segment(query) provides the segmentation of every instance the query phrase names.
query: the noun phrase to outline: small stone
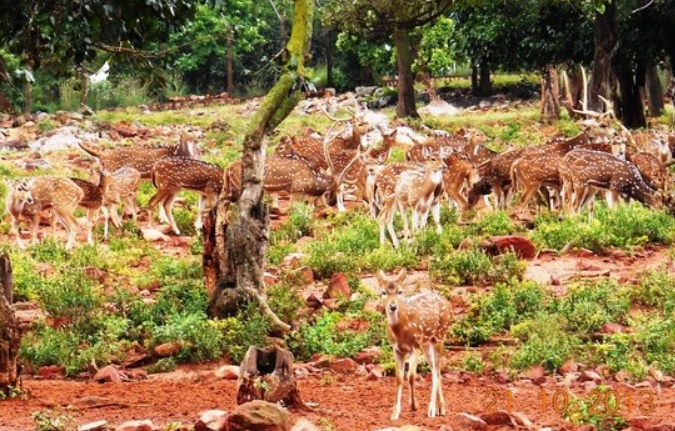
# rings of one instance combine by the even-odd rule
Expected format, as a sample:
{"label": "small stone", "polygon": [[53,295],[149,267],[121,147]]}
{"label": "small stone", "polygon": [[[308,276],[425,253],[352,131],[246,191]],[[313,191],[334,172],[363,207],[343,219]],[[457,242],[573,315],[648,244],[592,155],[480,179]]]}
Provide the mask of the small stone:
{"label": "small stone", "polygon": [[101,421],[92,422],[84,425],[78,426],[77,430],[80,431],[106,431],[109,429],[108,424],[106,420],[99,420]]}
{"label": "small stone", "polygon": [[291,417],[289,413],[276,404],[271,403],[259,400],[255,400],[238,406],[228,417],[227,422],[229,429],[233,430],[278,431],[289,431],[291,426],[290,423]]}
{"label": "small stone", "polygon": [[63,378],[65,375],[65,367],[58,365],[52,365],[50,366],[43,366],[39,368],[37,374],[40,378],[45,379],[50,379]]}
{"label": "small stone", "polygon": [[531,368],[525,372],[520,374],[521,379],[522,378],[531,380],[533,383],[539,385],[545,382],[546,378],[546,372],[544,366],[538,365]]}
{"label": "small stone", "polygon": [[582,425],[578,427],[577,427],[575,431],[597,431],[597,429],[595,425],[589,424],[587,425]]}
{"label": "small stone", "polygon": [[336,273],[332,275],[332,276],[327,289],[323,294],[323,298],[326,299],[330,298],[335,300],[342,298],[349,299],[352,293],[348,283],[348,280],[345,274],[341,273]]}
{"label": "small stone", "polygon": [[601,375],[596,372],[592,370],[585,370],[583,371],[582,371],[579,377],[579,381],[581,382],[585,382],[592,381],[596,383],[600,383],[603,379]]}
{"label": "small stone", "polygon": [[452,425],[455,430],[465,430],[486,431],[488,427],[487,423],[480,418],[476,416],[465,413],[460,413],[453,418]]}
{"label": "small stone", "polygon": [[524,413],[520,412],[512,412],[511,415],[514,425],[529,428],[533,427],[533,423],[532,422]]}
{"label": "small stone", "polygon": [[379,347],[375,346],[372,346],[365,348],[360,352],[356,355],[355,359],[357,363],[362,364],[373,363],[382,356],[383,352]]}
{"label": "small stone", "polygon": [[94,376],[93,380],[100,383],[105,383],[109,382],[116,383],[123,381],[123,373],[113,366],[109,365],[98,370]]}
{"label": "small stone", "polygon": [[159,429],[151,420],[136,420],[132,421],[128,421],[116,427],[115,426],[115,431],[155,431]]}
{"label": "small stone", "polygon": [[589,392],[597,388],[598,384],[594,381],[587,381],[582,383],[582,387],[583,387],[585,391]]}
{"label": "small stone", "polygon": [[306,419],[302,417],[291,429],[291,431],[321,431],[320,429]]}
{"label": "small stone", "polygon": [[574,373],[578,371],[579,370],[579,366],[578,365],[575,361],[571,360],[567,360],[560,368],[559,371],[561,374]]}
{"label": "small stone", "polygon": [[657,424],[658,423],[658,419],[646,416],[636,416],[629,420],[628,419],[628,423],[630,427],[635,429],[644,430]]}
{"label": "small stone", "polygon": [[494,249],[498,255],[499,254],[506,253],[512,251],[519,257],[525,259],[531,259],[535,257],[536,253],[536,248],[533,242],[529,239],[525,237],[516,235],[507,235],[503,236],[494,236],[489,239],[490,249]]}
{"label": "small stone", "polygon": [[195,423],[194,427],[194,431],[227,431],[227,412],[220,410],[210,410],[199,413],[199,420]]}
{"label": "small stone", "polygon": [[334,299],[328,298],[329,299],[325,299],[324,298],[323,305],[331,311],[338,311],[340,307]]}
{"label": "small stone", "polygon": [[306,286],[314,283],[314,275],[312,269],[307,266],[302,266],[296,270],[297,278],[299,282]]}
{"label": "small stone", "polygon": [[341,358],[334,361],[329,367],[334,371],[340,373],[349,373],[354,371],[358,366],[357,362],[350,358]]}
{"label": "small stone", "polygon": [[624,370],[621,370],[616,373],[614,377],[617,382],[624,383],[628,382],[630,380],[630,376],[628,372]]}
{"label": "small stone", "polygon": [[300,267],[302,262],[306,255],[304,253],[296,252],[297,253],[292,253],[283,258],[282,265],[280,265],[284,268],[293,269]]}
{"label": "small stone", "polygon": [[171,240],[167,235],[156,229],[148,228],[141,229],[144,240],[151,242],[163,241],[165,242]]}
{"label": "small stone", "polygon": [[239,377],[239,367],[232,365],[224,365],[217,370],[215,374],[216,378],[226,380],[237,380]]}
{"label": "small stone", "polygon": [[311,292],[308,296],[305,301],[305,304],[310,308],[314,309],[318,309],[322,307],[323,306],[323,302],[322,300],[318,298],[318,296],[315,292]]}
{"label": "small stone", "polygon": [[671,423],[659,423],[659,424],[651,426],[646,428],[645,431],[675,431],[675,424]]}
{"label": "small stone", "polygon": [[624,326],[616,323],[608,322],[602,326],[602,327],[600,331],[601,333],[608,334],[613,334],[626,333],[628,329]]}
{"label": "small stone", "polygon": [[384,376],[384,372],[382,368],[378,366],[370,370],[366,378],[367,381],[373,381],[380,380]]}
{"label": "small stone", "polygon": [[175,342],[169,343],[164,343],[155,347],[153,350],[156,355],[160,357],[168,357],[173,356],[179,353],[181,349],[181,343]]}
{"label": "small stone", "polygon": [[652,377],[656,382],[662,382],[664,379],[664,373],[659,370],[653,367],[649,367],[648,371],[648,375]]}
{"label": "small stone", "polygon": [[488,425],[512,425],[512,421],[511,417],[508,412],[501,410],[497,410],[499,411],[489,412],[483,413],[479,415],[479,418],[484,421]]}

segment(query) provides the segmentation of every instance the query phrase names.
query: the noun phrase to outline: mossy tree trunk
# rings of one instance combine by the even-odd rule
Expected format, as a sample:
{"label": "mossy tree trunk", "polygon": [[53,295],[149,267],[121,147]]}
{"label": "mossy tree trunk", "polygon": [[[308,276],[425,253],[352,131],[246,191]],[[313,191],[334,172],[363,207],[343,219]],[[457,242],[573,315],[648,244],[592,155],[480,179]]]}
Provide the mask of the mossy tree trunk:
{"label": "mossy tree trunk", "polygon": [[286,47],[287,54],[285,72],[266,97],[252,120],[243,142],[242,169],[242,189],[235,211],[230,212],[229,192],[225,186],[216,211],[216,222],[208,225],[215,228],[206,234],[207,239],[204,251],[204,272],[212,282],[217,281],[216,285],[207,287],[211,293],[208,314],[217,317],[232,316],[248,301],[257,301],[262,312],[272,319],[271,329],[278,333],[287,332],[291,327],[278,319],[268,306],[264,293],[263,275],[264,259],[269,233],[269,213],[267,204],[263,200],[263,178],[265,158],[265,136],[288,116],[301,97],[301,82],[306,74],[304,63],[309,54],[314,4],[313,0],[294,0],[294,21],[290,39]]}
{"label": "mossy tree trunk", "polygon": [[412,71],[412,64],[414,59],[414,55],[410,38],[409,30],[405,29],[395,29],[393,36],[396,48],[397,67],[398,75],[398,100],[396,112],[396,117],[401,118],[405,117],[420,118],[416,109],[415,100],[414,77]]}
{"label": "mossy tree trunk", "polygon": [[598,112],[603,112],[605,107],[599,96],[610,98],[610,78],[612,61],[617,50],[619,42],[618,29],[616,17],[616,2],[614,1],[606,4],[603,12],[597,12],[594,21],[594,39],[595,45],[592,74],[589,86],[589,97],[587,109]]}
{"label": "mossy tree trunk", "polygon": [[558,74],[557,68],[551,65],[541,71],[541,120],[549,124],[560,119],[559,89]]}

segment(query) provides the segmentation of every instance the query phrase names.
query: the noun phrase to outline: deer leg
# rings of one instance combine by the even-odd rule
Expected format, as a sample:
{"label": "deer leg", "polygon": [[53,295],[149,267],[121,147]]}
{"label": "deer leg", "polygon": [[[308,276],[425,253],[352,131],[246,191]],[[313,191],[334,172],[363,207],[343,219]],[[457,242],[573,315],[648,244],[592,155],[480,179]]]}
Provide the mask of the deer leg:
{"label": "deer leg", "polygon": [[438,406],[438,416],[444,416],[446,415],[444,395],[443,394],[441,373],[440,364],[440,359],[442,356],[443,343],[444,342],[440,341],[433,346],[435,352],[436,364],[436,377],[438,382],[437,386]]}
{"label": "deer leg", "polygon": [[417,411],[418,407],[414,392],[414,383],[416,379],[417,371],[417,353],[414,349],[409,355],[408,364],[408,374],[407,376],[409,384],[410,403],[412,411]]}
{"label": "deer leg", "polygon": [[21,240],[20,224],[18,218],[16,218],[12,217],[12,231],[16,233],[17,246],[21,249],[25,249],[26,245],[22,239]]}
{"label": "deer leg", "polygon": [[[400,244],[395,232],[394,227],[394,220],[395,212],[394,208],[395,204],[393,203],[387,206],[386,216],[387,224],[387,228],[395,248],[398,248]],[[405,215],[404,218],[405,220]]]}
{"label": "deer leg", "polygon": [[338,186],[337,197],[337,207],[339,212],[346,212],[346,209],[344,203],[344,192],[342,187],[342,183]]}
{"label": "deer leg", "polygon": [[55,211],[63,223],[66,229],[67,235],[67,240],[65,248],[69,250],[75,245],[76,241],[76,235],[78,223],[73,214],[68,209],[64,208],[56,210]]}
{"label": "deer leg", "polygon": [[104,239],[107,240],[109,236],[109,231],[110,211],[108,207],[109,206],[104,206],[103,205],[102,210],[104,217]]}
{"label": "deer leg", "polygon": [[425,346],[425,353],[430,366],[431,366],[432,380],[431,397],[429,406],[428,411],[428,416],[432,418],[436,416],[437,412],[437,406],[436,401],[437,401],[439,385],[438,372],[438,358],[436,350],[434,343],[430,343]]}
{"label": "deer leg", "polygon": [[169,222],[173,231],[176,235],[180,235],[180,231],[176,223],[172,213],[172,206],[175,199],[178,193],[177,191],[168,195],[163,202],[163,206],[167,215],[169,219]]}
{"label": "deer leg", "polygon": [[431,211],[434,222],[436,226],[436,230],[438,234],[441,234],[443,231],[440,219],[441,219],[441,209],[440,202],[437,202],[431,207]]}
{"label": "deer leg", "polygon": [[401,405],[403,386],[403,375],[405,363],[405,359],[403,354],[397,351],[397,347],[394,347],[395,372],[397,383],[397,391],[396,400],[391,418],[391,420],[396,420],[399,418],[401,410]]}
{"label": "deer leg", "polygon": [[204,196],[200,194],[198,204],[198,209],[195,222],[195,228],[197,232],[201,232],[203,224],[202,220],[202,216],[205,204],[205,198]]}

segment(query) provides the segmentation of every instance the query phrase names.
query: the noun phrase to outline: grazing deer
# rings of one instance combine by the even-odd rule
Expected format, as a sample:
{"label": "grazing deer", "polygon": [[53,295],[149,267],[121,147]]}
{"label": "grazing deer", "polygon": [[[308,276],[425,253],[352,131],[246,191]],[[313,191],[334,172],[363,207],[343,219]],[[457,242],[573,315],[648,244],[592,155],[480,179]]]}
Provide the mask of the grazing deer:
{"label": "grazing deer", "polygon": [[[71,249],[75,243],[78,224],[73,214],[85,192],[66,176],[48,175],[28,178],[11,188],[7,199],[16,212],[17,209],[20,214],[24,215],[25,204],[35,206],[27,212],[30,214],[32,243],[36,244],[41,210],[52,210],[54,214],[65,226],[67,233],[66,249]],[[52,233],[55,228],[55,220],[52,218]],[[18,219],[13,217],[17,225],[13,223],[14,227],[18,227]]]}
{"label": "grazing deer", "polygon": [[382,292],[387,320],[387,336],[393,350],[397,383],[397,394],[391,419],[396,420],[400,417],[405,365],[407,361],[411,408],[414,412],[418,407],[414,392],[414,383],[416,376],[418,350],[423,352],[431,369],[432,377],[431,397],[428,410],[428,417],[445,416],[445,401],[443,395],[441,380],[440,361],[447,332],[452,323],[452,310],[449,302],[437,293],[430,291],[422,292],[406,298],[403,295],[402,285],[407,273],[403,268],[395,278],[389,278],[380,270],[377,275],[378,282]]}
{"label": "grazing deer", "polygon": [[103,194],[98,185],[92,182],[78,178],[70,177],[70,180],[74,182],[77,186],[81,188],[83,192],[83,196],[79,201],[78,206],[83,208],[86,210],[87,230],[87,240],[89,244],[94,244],[93,233],[94,226],[98,217],[99,210],[103,204]]}
{"label": "grazing deer", "polygon": [[408,236],[410,234],[407,213],[409,208],[412,212],[412,231],[415,232],[426,225],[429,211],[431,211],[438,233],[442,232],[440,221],[440,197],[443,191],[443,172],[446,166],[442,160],[434,160],[427,162],[424,171],[416,169],[406,170],[399,175],[393,193],[383,196],[384,207],[379,217],[381,243],[385,242],[385,224],[395,247],[400,245],[393,226],[395,211],[399,209],[404,225],[404,235]]}
{"label": "grazing deer", "polygon": [[636,154],[630,152],[626,154],[626,159],[635,165],[638,170],[647,184],[652,188],[666,193],[670,188],[670,173],[667,167],[673,163],[664,164],[660,158],[654,154],[643,152],[639,152]]}
{"label": "grazing deer", "polygon": [[[598,190],[604,190],[608,193],[608,202],[612,207],[613,201],[613,194],[622,195],[640,202],[648,206],[657,208],[664,205],[664,195],[649,187],[643,179],[635,165],[610,154],[583,150],[575,150],[566,155],[559,168],[561,177],[565,182],[572,194],[570,201],[573,209],[578,213],[584,205],[592,201]],[[588,219],[592,219],[592,206]]]}
{"label": "grazing deer", "polygon": [[112,218],[113,225],[118,229],[122,226],[122,221],[117,210],[118,205],[123,204],[125,212],[128,207],[131,211],[132,220],[136,223],[138,214],[137,196],[141,180],[141,176],[138,170],[130,167],[123,167],[112,173],[104,169],[100,173],[99,187],[103,196],[102,206],[105,218],[104,237],[106,240],[109,235],[109,220]]}
{"label": "grazing deer", "polygon": [[177,226],[171,210],[174,201],[179,192],[183,189],[195,191],[200,194],[197,217],[195,224],[195,229],[200,230],[202,226],[202,214],[206,207],[212,208],[223,188],[224,173],[222,168],[214,164],[191,158],[179,156],[165,157],[157,161],[153,166],[151,179],[157,190],[156,194],[148,201],[150,226],[153,226],[152,212],[157,203],[162,205],[168,218],[173,231],[176,235],[180,235],[180,231]]}

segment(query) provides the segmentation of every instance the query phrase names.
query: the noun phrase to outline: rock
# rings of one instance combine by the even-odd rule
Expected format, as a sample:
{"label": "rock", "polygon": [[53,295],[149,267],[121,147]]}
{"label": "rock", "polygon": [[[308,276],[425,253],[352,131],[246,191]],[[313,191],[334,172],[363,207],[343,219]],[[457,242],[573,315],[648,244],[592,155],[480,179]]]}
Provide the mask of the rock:
{"label": "rock", "polygon": [[152,228],[142,228],[141,230],[144,240],[152,242],[163,241],[165,242],[170,240],[170,238],[159,230]]}
{"label": "rock", "polygon": [[125,375],[112,365],[108,365],[98,370],[94,376],[92,380],[100,383],[104,383],[111,382],[116,383],[120,382],[124,379],[126,379]]}
{"label": "rock", "polygon": [[630,376],[628,372],[624,370],[621,370],[616,373],[614,377],[617,382],[624,383],[628,382],[630,380]]}
{"label": "rock", "polygon": [[136,420],[132,421],[128,421],[116,427],[115,426],[115,431],[155,431],[160,429],[150,420]]}
{"label": "rock", "polygon": [[320,429],[306,419],[302,417],[291,429],[291,431],[321,431]]}
{"label": "rock", "polygon": [[96,267],[92,266],[82,268],[83,275],[91,280],[96,281],[102,284],[104,283],[107,276],[106,272]]}
{"label": "rock", "polygon": [[608,334],[613,334],[624,333],[628,332],[626,327],[622,325],[616,323],[606,322],[602,327],[600,331],[601,333]]}
{"label": "rock", "polygon": [[533,383],[539,385],[545,382],[546,378],[546,372],[544,367],[540,365],[533,367],[526,371],[520,374],[521,379],[522,378],[531,380]]}
{"label": "rock", "polygon": [[50,379],[63,378],[65,375],[65,366],[50,365],[52,366],[43,366],[39,368],[37,374],[40,378],[45,379]]}
{"label": "rock", "polygon": [[533,423],[532,422],[524,413],[520,412],[512,412],[511,414],[511,418],[514,424],[514,425],[529,428],[533,427]]}
{"label": "rock", "polygon": [[342,298],[349,299],[352,293],[348,283],[348,280],[345,274],[341,273],[336,273],[332,275],[332,276],[327,289],[324,293],[323,296],[324,299],[338,299]]}
{"label": "rock", "polygon": [[596,372],[592,370],[584,370],[586,371],[582,371],[579,377],[579,381],[582,382],[594,381],[596,384],[602,382],[603,379],[601,375]]}
{"label": "rock", "polygon": [[215,374],[216,378],[226,380],[237,380],[239,377],[239,367],[232,365],[226,365],[221,367],[217,370]]}
{"label": "rock", "polygon": [[289,269],[293,269],[298,268],[301,264],[306,255],[304,253],[296,252],[297,253],[292,253],[288,255],[283,259],[281,267]]}
{"label": "rock", "polygon": [[314,275],[312,269],[307,266],[302,266],[296,270],[295,273],[297,277],[297,281],[305,286],[307,286],[314,283]]}
{"label": "rock", "polygon": [[349,373],[354,371],[358,367],[358,363],[350,358],[341,358],[334,361],[329,367],[334,371],[340,373]]}
{"label": "rock", "polygon": [[377,86],[357,86],[354,91],[357,97],[363,97],[372,95],[378,88]]}
{"label": "rock", "polygon": [[659,423],[659,424],[651,426],[645,428],[645,431],[675,431],[675,424],[671,423]]}
{"label": "rock", "polygon": [[365,348],[357,354],[355,359],[357,363],[362,364],[373,363],[382,356],[383,352],[379,347],[375,346],[372,346]]}
{"label": "rock", "polygon": [[559,371],[561,374],[574,373],[578,371],[579,367],[577,363],[573,360],[568,360],[560,367]]}
{"label": "rock", "polygon": [[645,430],[657,424],[659,420],[651,417],[645,416],[636,416],[629,420],[628,421],[628,425],[632,428],[641,430]]}
{"label": "rock", "polygon": [[575,431],[597,431],[597,429],[595,425],[589,424],[587,425],[582,425],[578,427],[577,427]]}
{"label": "rock", "polygon": [[483,421],[488,425],[512,425],[513,423],[511,417],[508,412],[501,410],[493,412],[487,412],[479,415],[479,419]]}
{"label": "rock", "polygon": [[39,321],[44,321],[47,317],[46,313],[42,310],[36,307],[31,309],[17,309],[16,304],[14,304],[15,311],[14,315],[17,321],[19,327],[23,329],[29,328]]}
{"label": "rock", "polygon": [[194,427],[194,431],[227,431],[227,412],[220,410],[210,410],[199,413],[199,420],[195,423]]}
{"label": "rock", "polygon": [[434,117],[445,116],[452,116],[457,115],[460,111],[459,109],[445,101],[441,100],[436,100],[431,102],[427,105],[418,109],[420,114],[429,115]]}
{"label": "rock", "polygon": [[582,386],[586,392],[589,392],[597,388],[598,384],[594,381],[593,381],[582,382]]}
{"label": "rock", "polygon": [[92,422],[84,425],[78,426],[77,430],[80,431],[106,431],[109,429],[108,424],[106,420],[99,420],[101,421]]}
{"label": "rock", "polygon": [[340,307],[336,300],[328,298],[323,300],[323,305],[331,311],[338,311]]}
{"label": "rock", "polygon": [[578,372],[572,372],[565,374],[561,383],[561,385],[565,386],[566,387],[571,387],[573,383],[577,381],[579,379],[580,373]]}
{"label": "rock", "polygon": [[323,302],[322,300],[318,298],[317,294],[315,292],[311,292],[308,296],[305,301],[306,306],[310,308],[317,309],[321,308],[323,306]]}
{"label": "rock", "polygon": [[503,254],[512,251],[519,257],[525,259],[531,259],[535,257],[536,253],[536,248],[533,242],[526,237],[514,235],[506,235],[504,236],[493,236],[488,240],[489,245],[487,251],[491,254]]}
{"label": "rock", "polygon": [[461,413],[454,417],[451,424],[454,430],[465,430],[486,431],[488,427],[487,423],[480,418],[476,416],[471,415],[467,413]]}
{"label": "rock", "polygon": [[380,366],[376,366],[370,370],[366,378],[367,381],[374,381],[382,379],[384,375],[384,371]]}
{"label": "rock", "polygon": [[173,356],[179,353],[182,347],[180,343],[176,342],[169,343],[164,343],[155,347],[153,350],[156,355],[160,357],[168,357]]}
{"label": "rock", "polygon": [[312,366],[318,368],[326,368],[330,367],[332,363],[336,360],[334,356],[330,355],[320,355],[318,358],[311,363]]}
{"label": "rock", "polygon": [[289,413],[277,405],[265,401],[255,400],[243,404],[237,407],[227,418],[227,423],[231,431],[290,431],[291,426],[290,422],[291,418]]}
{"label": "rock", "polygon": [[43,277],[48,277],[52,276],[55,272],[55,270],[54,266],[48,263],[43,262],[39,262],[35,267],[35,270],[37,274]]}
{"label": "rock", "polygon": [[654,367],[649,367],[648,370],[648,375],[652,377],[656,382],[662,382],[664,379],[664,373]]}
{"label": "rock", "polygon": [[148,372],[142,369],[133,369],[131,370],[126,371],[126,373],[129,379],[135,381],[140,381],[148,379]]}

